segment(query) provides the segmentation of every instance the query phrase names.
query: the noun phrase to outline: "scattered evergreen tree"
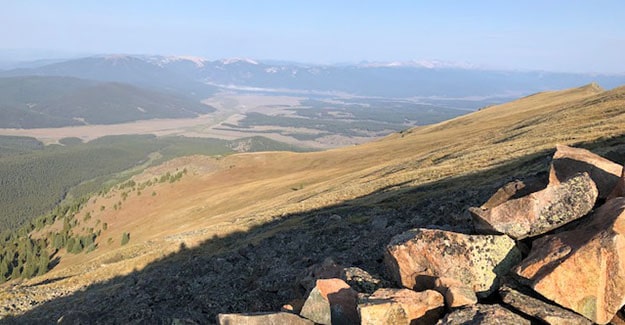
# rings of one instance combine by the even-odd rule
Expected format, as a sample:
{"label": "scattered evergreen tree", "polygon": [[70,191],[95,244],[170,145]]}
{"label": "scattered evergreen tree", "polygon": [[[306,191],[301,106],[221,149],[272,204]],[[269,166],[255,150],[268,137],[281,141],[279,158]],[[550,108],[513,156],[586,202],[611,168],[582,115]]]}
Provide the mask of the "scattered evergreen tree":
{"label": "scattered evergreen tree", "polygon": [[122,246],[127,244],[129,242],[130,238],[130,234],[128,232],[124,232],[122,236],[121,243]]}

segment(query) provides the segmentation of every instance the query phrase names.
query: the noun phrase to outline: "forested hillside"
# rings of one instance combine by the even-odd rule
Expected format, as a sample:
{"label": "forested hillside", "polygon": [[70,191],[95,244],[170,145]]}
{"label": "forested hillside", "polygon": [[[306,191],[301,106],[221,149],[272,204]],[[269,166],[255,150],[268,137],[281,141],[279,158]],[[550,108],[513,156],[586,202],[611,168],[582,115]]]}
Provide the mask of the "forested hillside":
{"label": "forested hillside", "polygon": [[189,118],[215,111],[211,107],[194,100],[164,92],[149,90],[121,83],[99,82],[67,77],[42,77],[29,76],[25,77],[0,78],[0,128],[33,128],[56,127],[91,124],[112,124],[156,118]]}

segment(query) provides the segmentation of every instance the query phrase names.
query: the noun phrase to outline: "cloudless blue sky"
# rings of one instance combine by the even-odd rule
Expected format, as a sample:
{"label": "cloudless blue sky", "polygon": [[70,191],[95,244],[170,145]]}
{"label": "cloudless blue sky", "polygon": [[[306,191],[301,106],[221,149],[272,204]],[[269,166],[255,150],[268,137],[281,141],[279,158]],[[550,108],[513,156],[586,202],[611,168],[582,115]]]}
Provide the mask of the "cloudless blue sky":
{"label": "cloudless blue sky", "polygon": [[322,0],[260,1],[224,0],[220,1],[74,0],[0,0],[0,49],[20,50],[46,50],[56,53],[106,54],[111,53],[193,55],[214,59],[229,57],[242,57],[321,63],[376,61],[436,60],[470,63],[488,68],[523,69],[582,72],[625,73],[625,0],[606,1],[460,1],[386,1]]}

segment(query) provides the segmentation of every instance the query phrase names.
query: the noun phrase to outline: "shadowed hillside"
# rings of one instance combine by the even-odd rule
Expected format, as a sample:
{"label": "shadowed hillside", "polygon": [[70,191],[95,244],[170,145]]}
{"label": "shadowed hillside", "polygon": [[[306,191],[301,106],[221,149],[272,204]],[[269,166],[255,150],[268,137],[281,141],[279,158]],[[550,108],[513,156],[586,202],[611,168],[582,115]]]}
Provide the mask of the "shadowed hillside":
{"label": "shadowed hillside", "polygon": [[[471,229],[466,207],[480,205],[498,186],[511,179],[545,171],[549,157],[556,143],[581,145],[622,164],[625,147],[622,126],[625,121],[625,88],[604,92],[593,84],[581,88],[535,95],[438,124],[392,135],[379,141],[355,147],[312,153],[267,153],[235,155],[222,158],[193,158],[171,162],[152,174],[189,165],[191,172],[179,182],[154,186],[155,199],[131,194],[120,210],[107,209],[93,217],[109,223],[99,248],[90,254],[69,255],[59,251],[60,263],[48,274],[19,283],[7,282],[0,298],[8,313],[31,310],[13,320],[18,323],[55,322],[63,314],[67,320],[82,319],[87,322],[127,322],[170,323],[175,319],[212,323],[217,312],[278,310],[280,305],[305,295],[308,269],[330,256],[345,266],[356,266],[382,278],[382,249],[393,235],[416,226],[442,227],[459,231]],[[112,191],[110,197],[86,204],[84,214],[103,202],[115,202],[122,193]],[[120,246],[119,242],[125,232],[131,233],[129,244]],[[114,245],[103,242],[106,237],[114,238]]]}

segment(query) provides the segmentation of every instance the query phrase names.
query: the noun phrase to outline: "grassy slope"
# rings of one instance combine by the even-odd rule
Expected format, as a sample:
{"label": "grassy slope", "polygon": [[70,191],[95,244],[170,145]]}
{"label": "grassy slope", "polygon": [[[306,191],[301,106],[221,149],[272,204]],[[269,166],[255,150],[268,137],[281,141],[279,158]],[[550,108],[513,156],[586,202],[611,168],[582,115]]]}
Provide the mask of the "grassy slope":
{"label": "grassy slope", "polygon": [[[178,183],[154,185],[155,196],[131,194],[118,212],[109,208],[97,213],[99,205],[110,205],[120,200],[120,192],[112,192],[108,198],[98,198],[96,202],[91,201],[83,211],[95,211],[92,221],[108,222],[109,228],[102,235],[99,249],[87,255],[61,256],[61,263],[47,275],[26,282],[36,283],[46,279],[58,279],[54,283],[36,288],[40,293],[53,287],[75,290],[81,286],[139,269],[167,253],[176,251],[182,241],[191,246],[216,235],[222,236],[237,230],[247,230],[257,225],[281,218],[284,214],[308,211],[345,202],[361,206],[408,206],[421,197],[435,197],[438,192],[415,193],[413,188],[439,181],[490,170],[514,160],[519,161],[508,174],[522,175],[530,171],[521,159],[553,149],[556,143],[571,144],[594,141],[622,135],[625,118],[625,87],[605,92],[593,85],[575,89],[538,94],[431,126],[421,127],[368,144],[322,152],[297,154],[276,152],[233,155],[219,159],[207,158],[183,158],[151,171],[154,175],[178,168],[188,168],[192,171]],[[472,188],[504,177],[494,172],[483,179],[470,178],[472,183],[450,183],[453,188]],[[131,245],[120,247],[118,243],[122,233],[131,232]],[[280,229],[270,229],[250,240],[257,241]],[[281,222],[278,227],[296,227],[299,220]],[[113,245],[103,242],[109,237],[114,239]],[[610,148],[598,148],[597,152],[607,152]]]}
{"label": "grassy slope", "polygon": [[97,192],[112,179],[119,181],[139,172],[150,164],[157,164],[176,157],[196,154],[213,155],[222,155],[231,154],[239,150],[250,152],[265,150],[298,150],[299,148],[261,137],[255,137],[236,140],[225,140],[205,138],[169,137],[158,137],[150,135],[105,136],[87,143],[76,143],[66,146],[55,145],[46,147],[33,138],[8,137],[0,137],[0,185],[0,232],[10,229],[14,230],[36,217],[49,211],[67,196],[77,198],[89,193]]}

